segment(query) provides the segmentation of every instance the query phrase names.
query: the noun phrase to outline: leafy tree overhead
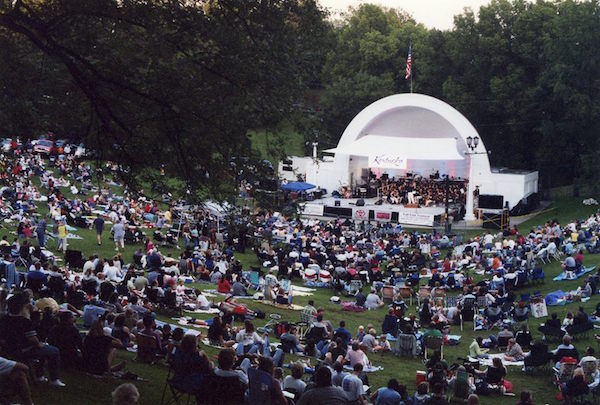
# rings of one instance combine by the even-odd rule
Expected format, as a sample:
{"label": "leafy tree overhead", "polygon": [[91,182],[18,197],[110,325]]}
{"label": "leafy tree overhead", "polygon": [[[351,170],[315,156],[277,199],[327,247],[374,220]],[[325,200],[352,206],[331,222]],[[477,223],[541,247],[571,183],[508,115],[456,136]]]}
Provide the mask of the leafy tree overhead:
{"label": "leafy tree overhead", "polygon": [[[305,86],[319,75],[320,65],[314,52],[320,36],[309,36],[325,29],[323,13],[313,0],[228,0],[192,2],[181,1],[103,0],[48,0],[44,1],[8,0],[0,2],[0,39],[21,50],[29,49],[35,54],[29,66],[33,69],[38,59],[48,58],[57,71],[55,75],[85,112],[79,118],[87,123],[86,142],[100,152],[102,158],[113,160],[128,168],[125,173],[137,173],[145,169],[164,167],[167,172],[184,180],[191,189],[203,195],[222,197],[233,191],[226,180],[235,178],[229,158],[249,155],[248,129],[267,128],[281,121]],[[62,105],[74,105],[65,101],[67,90],[63,88],[49,112],[55,115]],[[17,75],[13,86],[28,80],[27,76]],[[29,127],[39,129],[40,116],[31,118],[37,123]],[[126,176],[125,180],[135,185],[136,176]],[[10,66],[1,62],[3,71]],[[26,128],[11,128],[25,132]]]}

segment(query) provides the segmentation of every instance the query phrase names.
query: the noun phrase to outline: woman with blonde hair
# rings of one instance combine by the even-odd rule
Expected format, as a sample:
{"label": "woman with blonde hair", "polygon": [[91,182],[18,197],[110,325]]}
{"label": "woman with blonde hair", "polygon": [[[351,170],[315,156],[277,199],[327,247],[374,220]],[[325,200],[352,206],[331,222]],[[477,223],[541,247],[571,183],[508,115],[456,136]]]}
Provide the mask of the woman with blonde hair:
{"label": "woman with blonde hair", "polygon": [[136,386],[130,383],[125,383],[117,387],[112,393],[112,401],[113,405],[133,405],[137,403],[139,399],[140,395],[138,390]]}

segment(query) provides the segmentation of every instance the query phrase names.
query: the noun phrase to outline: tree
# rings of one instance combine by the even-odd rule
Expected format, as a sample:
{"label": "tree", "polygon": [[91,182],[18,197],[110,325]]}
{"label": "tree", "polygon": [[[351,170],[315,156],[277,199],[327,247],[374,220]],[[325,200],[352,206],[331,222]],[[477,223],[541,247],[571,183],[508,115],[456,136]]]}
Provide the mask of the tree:
{"label": "tree", "polygon": [[[57,76],[67,83],[83,106],[87,126],[86,143],[100,152],[101,158],[115,161],[128,168],[123,177],[130,185],[137,186],[137,177],[126,175],[164,166],[168,174],[180,178],[199,196],[223,197],[233,192],[234,175],[230,162],[232,156],[247,156],[249,150],[248,129],[267,128],[279,123],[316,74],[313,47],[319,38],[304,43],[311,28],[323,21],[323,13],[312,0],[209,0],[201,2],[143,0],[83,0],[75,2],[64,0],[30,1],[17,0],[0,2],[0,37],[14,41],[18,47],[33,46],[58,67]],[[29,78],[21,75],[15,83],[22,83]],[[65,102],[64,95],[57,95],[58,103]]]}

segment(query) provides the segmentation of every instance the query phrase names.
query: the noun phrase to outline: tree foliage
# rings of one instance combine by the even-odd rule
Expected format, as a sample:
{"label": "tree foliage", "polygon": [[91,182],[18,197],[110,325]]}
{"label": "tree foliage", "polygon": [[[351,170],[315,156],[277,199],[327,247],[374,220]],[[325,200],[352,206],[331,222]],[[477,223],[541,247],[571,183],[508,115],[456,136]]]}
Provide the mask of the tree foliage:
{"label": "tree foliage", "polygon": [[328,57],[324,75],[329,81],[323,99],[326,127],[334,141],[339,137],[350,119],[370,102],[386,94],[408,91],[408,83],[403,77],[408,44],[412,43],[414,91],[443,99],[463,113],[474,125],[492,153],[492,165],[523,169],[540,170],[543,187],[568,184],[581,177],[590,180],[588,157],[598,152],[599,145],[597,141],[600,101],[600,5],[595,1],[578,2],[571,0],[526,2],[522,0],[494,0],[476,12],[468,10],[455,17],[454,28],[449,31],[427,30],[402,14],[373,6],[360,6],[337,29],[338,42]]}
{"label": "tree foliage", "polygon": [[[6,129],[22,134],[26,130],[38,130],[60,117],[61,107],[69,107],[68,113],[77,113],[71,121],[82,123],[72,128],[106,159],[117,161],[133,173],[149,168],[164,166],[168,173],[184,179],[193,190],[221,197],[234,189],[227,180],[235,178],[230,163],[231,156],[248,156],[249,150],[248,129],[273,127],[290,111],[297,97],[320,73],[318,54],[319,31],[326,25],[321,10],[311,0],[209,0],[200,2],[145,0],[57,0],[35,1],[17,0],[0,2],[0,40],[5,41],[26,59],[22,65],[35,76],[42,61],[46,61],[54,72],[45,72],[43,87],[50,87],[48,95],[56,102],[42,111],[25,112],[27,102],[37,106],[46,99],[46,93],[36,95],[37,86],[27,86],[27,93],[19,95],[19,109],[6,118]],[[9,59],[0,69],[7,70],[21,62]],[[29,76],[18,73],[15,83],[28,82]],[[22,113],[27,119],[20,124],[13,123]],[[133,183],[136,178],[130,175],[128,181]]]}
{"label": "tree foliage", "polygon": [[[224,196],[231,192],[240,169],[231,164],[234,156],[252,159],[248,130],[273,130],[286,118],[304,134],[308,146],[317,139],[321,147],[334,146],[351,119],[368,104],[387,95],[410,91],[404,75],[408,45],[412,44],[414,91],[443,99],[463,113],[474,125],[491,151],[494,166],[539,170],[543,187],[593,180],[594,165],[588,160],[597,154],[600,106],[600,4],[596,1],[495,0],[478,10],[467,10],[455,17],[454,28],[446,32],[423,27],[402,11],[365,4],[348,12],[341,21],[332,24],[313,0],[29,0],[0,0],[0,128],[8,135],[34,135],[49,130],[65,136],[82,138],[105,159],[114,160],[130,169],[124,173],[155,172],[164,165],[165,170],[201,195]],[[282,143],[275,140],[268,145],[271,154],[277,154]]]}

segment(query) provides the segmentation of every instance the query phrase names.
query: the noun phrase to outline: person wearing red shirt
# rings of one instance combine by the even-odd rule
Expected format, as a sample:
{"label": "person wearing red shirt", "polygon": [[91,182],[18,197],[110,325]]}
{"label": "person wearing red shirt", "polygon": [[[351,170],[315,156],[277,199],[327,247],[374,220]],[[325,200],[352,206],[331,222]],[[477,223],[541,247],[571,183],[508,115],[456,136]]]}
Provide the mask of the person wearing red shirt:
{"label": "person wearing red shirt", "polygon": [[583,267],[583,259],[584,261],[583,251],[581,250],[579,250],[575,257],[574,256],[575,261],[578,266]]}
{"label": "person wearing red shirt", "polygon": [[227,294],[230,293],[231,285],[228,279],[231,276],[226,276],[221,278],[217,284],[217,290],[219,293],[223,293]]}

